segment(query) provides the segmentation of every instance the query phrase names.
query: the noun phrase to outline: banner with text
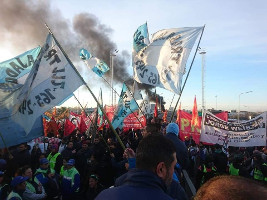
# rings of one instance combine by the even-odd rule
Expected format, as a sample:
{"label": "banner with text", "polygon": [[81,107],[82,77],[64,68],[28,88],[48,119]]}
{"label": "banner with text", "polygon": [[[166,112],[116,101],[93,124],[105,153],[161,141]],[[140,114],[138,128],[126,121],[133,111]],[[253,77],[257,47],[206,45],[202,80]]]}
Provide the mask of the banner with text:
{"label": "banner with text", "polygon": [[221,145],[228,139],[228,146],[240,147],[261,146],[266,146],[266,112],[248,121],[240,123],[232,123],[224,121],[220,119],[211,113],[207,111],[204,113],[204,117],[202,121],[201,137],[200,141],[215,144],[217,143]]}

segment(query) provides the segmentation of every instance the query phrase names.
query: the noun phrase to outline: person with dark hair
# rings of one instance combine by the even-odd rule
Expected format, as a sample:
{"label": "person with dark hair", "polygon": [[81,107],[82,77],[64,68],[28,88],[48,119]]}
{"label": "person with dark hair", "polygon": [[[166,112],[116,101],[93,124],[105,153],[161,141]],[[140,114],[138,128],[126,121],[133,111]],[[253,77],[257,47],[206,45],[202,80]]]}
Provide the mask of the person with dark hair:
{"label": "person with dark hair", "polygon": [[99,182],[99,178],[98,175],[94,174],[91,174],[88,179],[87,184],[87,185],[86,189],[82,192],[84,199],[85,200],[94,200],[96,197],[104,188]]}
{"label": "person with dark hair", "polygon": [[31,157],[29,151],[27,147],[27,144],[23,143],[18,146],[18,150],[16,154],[15,152],[14,159],[17,165],[17,169],[18,168],[22,167],[26,165],[30,165],[31,163]]}
{"label": "person with dark hair", "polygon": [[46,195],[45,191],[42,185],[38,180],[33,178],[33,175],[32,170],[30,166],[24,166],[21,170],[22,176],[24,177],[28,177],[28,179],[26,181],[26,189],[23,194],[23,198],[26,200],[36,200],[43,199],[47,196]]}
{"label": "person with dark hair", "polygon": [[217,173],[221,175],[222,175],[227,173],[227,166],[228,160],[227,156],[222,150],[222,146],[218,144],[216,144],[214,145],[215,149],[213,155],[213,159],[214,165],[215,165],[217,169]]}
{"label": "person with dark hair", "polygon": [[214,166],[213,159],[211,155],[208,155],[205,160],[204,164],[200,165],[197,172],[196,179],[196,187],[197,189],[206,182],[210,179],[214,177],[216,175],[217,171],[216,167]]}
{"label": "person with dark hair", "polygon": [[189,157],[187,148],[183,142],[178,138],[179,132],[179,128],[177,124],[175,123],[169,123],[166,129],[166,133],[167,133],[165,137],[172,141],[172,142],[175,146],[176,152],[176,156],[178,164],[183,168],[181,169],[187,169],[188,167],[189,161]]}
{"label": "person with dark hair", "polygon": [[147,124],[147,125],[142,131],[142,136],[145,137],[151,134],[160,134],[159,130],[158,132],[158,127],[154,124]]}
{"label": "person with dark hair", "polygon": [[107,199],[111,200],[116,199],[116,200],[125,199],[131,200],[136,199],[142,200],[143,199],[163,200],[172,198],[166,194],[167,186],[171,184],[174,170],[174,167],[177,162],[176,158],[176,154],[174,145],[167,139],[164,136],[151,134],[143,139],[140,143],[137,149],[136,156],[136,169],[131,170],[117,179],[115,185],[117,187],[110,188],[105,190],[99,194],[96,198],[100,200]]}
{"label": "person with dark hair", "polygon": [[198,190],[196,196],[195,194],[194,200],[214,200],[212,199],[219,200],[266,200],[267,194],[267,188],[259,183],[255,181],[243,177],[237,176],[218,176],[211,179],[207,182]]}
{"label": "person with dark hair", "polygon": [[67,143],[67,147],[63,150],[61,154],[63,158],[64,157],[67,158],[71,158],[71,159],[75,158],[76,153],[76,149],[74,149],[74,146],[73,141],[70,141]]}

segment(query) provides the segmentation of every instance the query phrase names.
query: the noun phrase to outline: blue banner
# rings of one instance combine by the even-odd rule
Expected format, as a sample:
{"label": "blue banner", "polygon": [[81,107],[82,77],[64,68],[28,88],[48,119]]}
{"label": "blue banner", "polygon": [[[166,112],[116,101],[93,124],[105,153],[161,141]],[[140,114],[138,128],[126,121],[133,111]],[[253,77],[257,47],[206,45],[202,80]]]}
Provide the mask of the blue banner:
{"label": "blue banner", "polygon": [[112,125],[114,128],[115,129],[120,126],[120,125],[127,116],[138,109],[138,106],[136,102],[133,98],[124,82],[123,86],[119,100],[117,109],[114,115],[114,117],[112,121]]}
{"label": "blue banner", "polygon": [[80,50],[80,58],[84,61],[86,65],[100,77],[102,77],[109,69],[108,65],[103,61],[95,57],[85,49],[84,48]]}
{"label": "blue banner", "polygon": [[[2,135],[4,139],[7,146],[8,147],[16,145],[23,143],[28,142],[33,139],[37,138],[44,135],[43,129],[43,125],[42,116],[40,116],[35,122],[31,130],[28,134],[24,131],[24,128],[10,118],[2,119],[0,121],[0,132]],[[4,148],[5,147],[3,142],[1,138],[0,139],[0,148]]]}
{"label": "blue banner", "polygon": [[19,81],[20,78],[21,80],[23,76],[29,73],[41,49],[41,47],[37,47],[13,58],[9,60],[0,63],[0,83],[5,83],[10,82],[15,84],[19,83],[23,84],[24,82],[23,80]]}
{"label": "blue banner", "polygon": [[138,53],[142,48],[146,47],[149,42],[149,38],[147,26],[147,23],[146,23],[142,25],[138,27],[138,28],[134,34],[133,39],[133,47],[135,52]]}

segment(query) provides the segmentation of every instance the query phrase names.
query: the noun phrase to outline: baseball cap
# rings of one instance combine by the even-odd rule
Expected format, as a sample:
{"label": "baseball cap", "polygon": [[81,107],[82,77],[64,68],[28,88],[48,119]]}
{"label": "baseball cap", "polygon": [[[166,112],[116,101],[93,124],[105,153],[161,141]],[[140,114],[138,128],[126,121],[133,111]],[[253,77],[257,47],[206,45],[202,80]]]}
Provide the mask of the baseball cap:
{"label": "baseball cap", "polygon": [[23,183],[24,181],[28,180],[29,177],[18,176],[14,178],[11,182],[11,186],[14,187],[15,187],[19,184]]}
{"label": "baseball cap", "polygon": [[74,166],[75,164],[75,160],[74,159],[70,159],[67,163],[67,165],[69,165]]}
{"label": "baseball cap", "polygon": [[40,161],[41,166],[43,164],[48,164],[49,162],[47,158],[42,158]]}

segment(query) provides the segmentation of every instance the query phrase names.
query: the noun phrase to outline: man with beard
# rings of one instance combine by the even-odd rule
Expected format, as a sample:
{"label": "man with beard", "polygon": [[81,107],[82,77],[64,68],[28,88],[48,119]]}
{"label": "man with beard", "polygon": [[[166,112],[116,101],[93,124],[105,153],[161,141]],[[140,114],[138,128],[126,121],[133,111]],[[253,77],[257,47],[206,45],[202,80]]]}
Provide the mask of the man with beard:
{"label": "man with beard", "polygon": [[177,162],[176,157],[175,148],[171,141],[170,141],[161,135],[157,135],[151,134],[143,139],[140,143],[137,149],[136,156],[136,169],[132,169],[127,173],[118,178],[115,185],[116,187],[107,189],[102,192],[98,195],[96,199],[107,199],[111,200],[116,199],[116,200],[125,199],[131,200],[137,199],[141,200],[146,199],[158,199],[162,200],[173,199],[166,194],[167,187],[172,181],[172,176],[174,171],[174,167]]}

